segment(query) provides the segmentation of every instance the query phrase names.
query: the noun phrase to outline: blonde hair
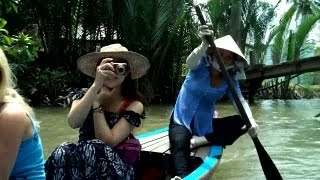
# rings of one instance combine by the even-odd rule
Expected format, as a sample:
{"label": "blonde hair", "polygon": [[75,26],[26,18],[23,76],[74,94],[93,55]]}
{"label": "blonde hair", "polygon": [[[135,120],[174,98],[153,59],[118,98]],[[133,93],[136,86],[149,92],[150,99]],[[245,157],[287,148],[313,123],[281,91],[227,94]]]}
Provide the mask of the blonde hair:
{"label": "blonde hair", "polygon": [[5,103],[16,103],[22,105],[25,109],[27,113],[31,118],[35,118],[35,115],[33,109],[27,104],[22,96],[17,92],[15,88],[16,84],[15,82],[16,78],[13,73],[10,67],[7,59],[2,49],[0,47],[0,102]]}

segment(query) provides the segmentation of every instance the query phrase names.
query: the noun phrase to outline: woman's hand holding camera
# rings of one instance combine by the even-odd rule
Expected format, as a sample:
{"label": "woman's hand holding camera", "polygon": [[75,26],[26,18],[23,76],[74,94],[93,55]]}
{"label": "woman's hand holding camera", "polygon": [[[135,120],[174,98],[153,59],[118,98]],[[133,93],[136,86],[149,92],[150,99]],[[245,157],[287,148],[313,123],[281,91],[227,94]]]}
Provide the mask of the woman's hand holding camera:
{"label": "woman's hand holding camera", "polygon": [[99,66],[97,67],[100,72],[102,75],[107,77],[112,76],[116,76],[115,72],[115,68],[114,68],[112,60],[114,59],[110,58],[105,58],[107,59],[103,59]]}
{"label": "woman's hand holding camera", "polygon": [[122,76],[126,75],[128,71],[128,67],[127,63],[123,62],[117,62],[119,61],[112,58],[104,58],[96,69],[96,74],[94,84],[99,88],[101,88],[107,79],[108,81],[113,80],[115,80],[119,77],[117,76]]}
{"label": "woman's hand holding camera", "polygon": [[113,59],[111,58],[106,58],[107,63],[103,64],[104,59],[101,63],[97,68],[98,71],[101,71],[99,72],[103,74],[101,75],[108,76],[125,75],[127,71],[127,64],[125,63],[112,62]]}
{"label": "woman's hand holding camera", "polygon": [[104,82],[107,78],[111,78],[117,75],[113,72],[114,69],[110,62],[110,59],[113,60],[110,58],[107,58],[102,60],[99,66],[97,66],[96,70],[96,74],[94,83],[101,88]]}

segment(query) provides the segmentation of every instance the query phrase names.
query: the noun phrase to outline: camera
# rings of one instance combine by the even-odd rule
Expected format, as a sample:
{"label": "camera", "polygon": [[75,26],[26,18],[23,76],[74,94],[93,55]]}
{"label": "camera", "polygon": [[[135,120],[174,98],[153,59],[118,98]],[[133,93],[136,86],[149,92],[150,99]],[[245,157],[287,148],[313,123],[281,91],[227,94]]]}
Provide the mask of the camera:
{"label": "camera", "polygon": [[113,64],[115,74],[120,75],[125,75],[127,68],[127,64],[125,63],[112,63],[112,66]]}

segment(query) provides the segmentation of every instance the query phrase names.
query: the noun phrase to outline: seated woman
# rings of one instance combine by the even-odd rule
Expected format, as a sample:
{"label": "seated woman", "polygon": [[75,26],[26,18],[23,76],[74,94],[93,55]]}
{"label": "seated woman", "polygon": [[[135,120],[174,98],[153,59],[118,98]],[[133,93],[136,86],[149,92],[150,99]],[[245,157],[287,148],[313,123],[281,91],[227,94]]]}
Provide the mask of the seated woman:
{"label": "seated woman", "polygon": [[22,96],[15,90],[14,76],[10,68],[7,60],[1,48],[0,51],[0,124],[0,180],[11,179],[35,179],[33,180],[45,179],[43,149],[41,140],[38,132],[39,124],[35,119],[34,113],[30,106],[24,101]]}
{"label": "seated woman", "polygon": [[46,171],[47,179],[134,179],[134,173],[133,166],[122,159],[116,149],[117,145],[129,137],[134,128],[139,126],[144,116],[144,107],[137,89],[137,85],[135,80],[143,76],[147,71],[150,65],[147,58],[137,53],[129,51],[124,47],[119,44],[113,44],[108,46],[102,47],[100,52],[96,52],[90,53],[79,58],[78,63],[78,67],[81,72],[96,79],[81,99],[73,101],[68,117],[68,123],[71,128],[80,128],[79,142],[75,144],[71,143],[63,143],[52,152],[45,165]]}

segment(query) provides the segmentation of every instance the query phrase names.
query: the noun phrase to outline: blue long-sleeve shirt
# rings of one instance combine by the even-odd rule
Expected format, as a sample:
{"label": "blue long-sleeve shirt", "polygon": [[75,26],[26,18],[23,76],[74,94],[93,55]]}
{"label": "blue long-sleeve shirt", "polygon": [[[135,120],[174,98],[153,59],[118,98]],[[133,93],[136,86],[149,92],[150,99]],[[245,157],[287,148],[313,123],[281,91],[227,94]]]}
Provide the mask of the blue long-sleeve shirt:
{"label": "blue long-sleeve shirt", "polygon": [[[231,92],[226,81],[222,79],[220,86],[215,88],[211,87],[210,82],[210,67],[207,61],[206,57],[202,57],[199,63],[198,68],[189,71],[183,84],[181,88],[178,96],[173,111],[173,119],[174,123],[185,126],[192,134],[199,136],[203,136],[210,133],[214,132],[214,127],[212,127],[212,120],[214,116],[215,106],[215,102],[222,98],[226,92],[229,98],[233,99]],[[242,97],[240,88],[239,83],[235,78],[235,74],[229,74],[235,86],[238,95]],[[193,123],[193,127],[190,126],[193,119]]]}

